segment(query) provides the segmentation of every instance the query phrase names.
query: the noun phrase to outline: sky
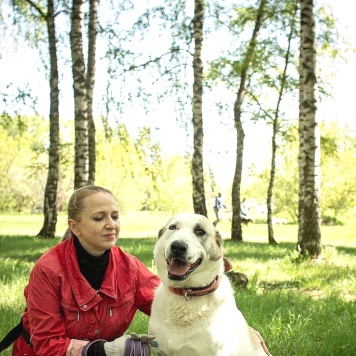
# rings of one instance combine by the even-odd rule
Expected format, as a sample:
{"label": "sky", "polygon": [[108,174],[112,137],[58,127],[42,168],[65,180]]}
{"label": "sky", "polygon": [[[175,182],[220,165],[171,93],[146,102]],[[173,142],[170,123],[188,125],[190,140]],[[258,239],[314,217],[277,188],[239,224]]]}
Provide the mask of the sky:
{"label": "sky", "polygon": [[[235,94],[217,90],[205,97],[204,108],[205,161],[212,169],[218,182],[219,188],[223,189],[232,183],[235,165],[236,136],[233,127],[232,111]],[[318,103],[317,117],[321,120],[335,120],[349,125],[350,129],[356,130],[356,112],[354,108],[355,95],[353,86],[356,81],[356,54],[351,51],[345,55],[345,62],[330,63],[330,85],[329,90],[333,96]],[[170,102],[163,102],[147,115],[142,107],[135,105],[129,110],[127,110],[124,119],[129,129],[134,132],[137,126],[152,123],[154,136],[161,144],[167,154],[184,153],[187,146],[186,132],[176,124],[175,113]],[[14,45],[16,52],[1,52],[0,76],[2,84],[13,80],[19,83],[30,82],[35,91],[41,92],[43,73],[38,72],[36,64],[27,49]],[[244,162],[245,166],[252,164],[258,165],[269,158],[270,152],[269,144],[272,130],[261,124],[250,124],[245,126],[245,151]],[[337,27],[340,33],[352,47],[356,49],[356,22],[354,16],[356,5],[348,0],[317,0],[318,4],[324,4],[330,8],[338,21]],[[231,113],[227,117],[217,118],[214,108],[209,105],[220,95],[226,97],[231,103]],[[73,104],[71,98],[67,98],[68,102],[63,105],[69,117],[73,116]],[[49,114],[47,95],[41,98],[45,103],[43,113],[44,117]],[[0,91],[5,90],[0,83]]]}
{"label": "sky", "polygon": [[[356,53],[351,51],[345,55],[345,61],[334,68],[337,72],[332,82],[333,84],[333,88],[331,88],[333,98],[324,103],[320,103],[320,110],[325,115],[332,116],[347,123],[354,129],[356,129],[356,113],[354,109],[353,100],[354,102],[353,86],[356,80]],[[332,10],[334,15],[339,21],[337,26],[341,34],[352,47],[356,50],[356,23],[354,15],[356,8],[356,3],[345,0],[324,0],[323,2],[329,5]]]}

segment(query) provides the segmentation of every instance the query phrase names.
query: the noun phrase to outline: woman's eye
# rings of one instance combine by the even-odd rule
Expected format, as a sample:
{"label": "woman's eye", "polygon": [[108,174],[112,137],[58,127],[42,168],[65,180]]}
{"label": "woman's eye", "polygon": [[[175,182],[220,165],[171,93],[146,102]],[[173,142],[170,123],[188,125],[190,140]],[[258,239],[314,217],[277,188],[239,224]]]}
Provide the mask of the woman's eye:
{"label": "woman's eye", "polygon": [[111,217],[113,221],[114,219],[116,222],[119,218],[119,216],[117,215],[115,215]]}
{"label": "woman's eye", "polygon": [[96,221],[100,221],[104,218],[102,217],[94,217],[94,220]]}
{"label": "woman's eye", "polygon": [[173,224],[169,226],[169,230],[174,230],[178,227],[174,224]]}

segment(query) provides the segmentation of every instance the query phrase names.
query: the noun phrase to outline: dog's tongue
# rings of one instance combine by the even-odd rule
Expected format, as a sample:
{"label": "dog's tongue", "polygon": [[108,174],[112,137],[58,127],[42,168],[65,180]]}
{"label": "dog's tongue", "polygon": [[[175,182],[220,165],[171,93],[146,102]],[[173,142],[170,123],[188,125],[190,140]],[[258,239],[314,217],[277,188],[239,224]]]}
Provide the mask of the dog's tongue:
{"label": "dog's tongue", "polygon": [[168,262],[167,268],[169,273],[173,275],[181,276],[186,274],[191,266],[191,264],[182,261],[178,259],[169,259]]}

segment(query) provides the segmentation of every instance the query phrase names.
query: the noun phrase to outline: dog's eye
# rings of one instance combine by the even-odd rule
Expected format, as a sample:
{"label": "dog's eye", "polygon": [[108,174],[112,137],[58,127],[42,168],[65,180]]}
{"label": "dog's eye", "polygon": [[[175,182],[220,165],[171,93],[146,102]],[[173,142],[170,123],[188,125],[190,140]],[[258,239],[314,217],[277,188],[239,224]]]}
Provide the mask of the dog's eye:
{"label": "dog's eye", "polygon": [[174,224],[173,224],[169,226],[169,230],[174,230],[178,227]]}
{"label": "dog's eye", "polygon": [[196,229],[195,233],[196,233],[197,236],[204,236],[206,234],[205,230],[201,229]]}

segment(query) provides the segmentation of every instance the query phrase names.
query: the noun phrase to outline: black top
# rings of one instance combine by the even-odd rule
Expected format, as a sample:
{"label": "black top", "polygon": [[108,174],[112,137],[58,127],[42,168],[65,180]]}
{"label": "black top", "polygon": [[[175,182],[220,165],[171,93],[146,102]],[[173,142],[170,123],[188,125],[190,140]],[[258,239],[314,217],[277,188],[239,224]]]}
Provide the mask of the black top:
{"label": "black top", "polygon": [[[95,290],[99,290],[101,286],[109,260],[109,254],[110,250],[106,250],[102,256],[97,257],[90,254],[83,248],[76,236],[73,236],[74,242],[80,270],[83,275],[89,283]],[[92,343],[87,351],[87,356],[106,356],[104,349],[104,342],[100,341]]]}
{"label": "black top", "polygon": [[101,286],[105,273],[109,260],[109,254],[110,250],[106,250],[102,256],[97,257],[90,254],[84,249],[80,243],[78,238],[74,235],[74,243],[77,255],[80,270],[83,275],[89,283],[95,290],[99,290]]}

